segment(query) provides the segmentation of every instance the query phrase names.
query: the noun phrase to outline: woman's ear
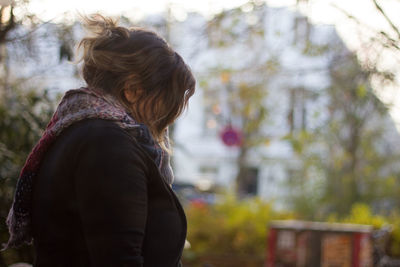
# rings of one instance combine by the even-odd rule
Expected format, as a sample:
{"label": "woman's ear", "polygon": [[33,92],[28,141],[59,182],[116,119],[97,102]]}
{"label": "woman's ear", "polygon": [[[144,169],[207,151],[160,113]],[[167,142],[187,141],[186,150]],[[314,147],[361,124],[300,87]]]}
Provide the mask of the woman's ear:
{"label": "woman's ear", "polygon": [[126,89],[122,92],[124,92],[124,95],[126,99],[127,99],[129,103],[133,104],[135,102],[136,96],[135,98],[135,94],[132,90]]}
{"label": "woman's ear", "polygon": [[143,94],[143,90],[141,88],[137,88],[136,90],[125,89],[123,92],[125,97],[128,101],[128,102],[132,104],[135,103],[138,98]]}

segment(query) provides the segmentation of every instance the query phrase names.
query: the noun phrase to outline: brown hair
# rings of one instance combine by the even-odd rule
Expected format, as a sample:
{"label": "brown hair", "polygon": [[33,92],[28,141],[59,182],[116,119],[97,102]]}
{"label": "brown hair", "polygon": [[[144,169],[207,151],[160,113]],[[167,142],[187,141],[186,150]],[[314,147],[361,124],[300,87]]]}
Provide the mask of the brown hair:
{"label": "brown hair", "polygon": [[[154,32],[141,28],[128,28],[117,26],[116,20],[97,14],[83,16],[84,26],[94,35],[85,37],[79,42],[78,49],[83,48],[83,54],[79,61],[83,61],[82,74],[88,86],[101,89],[117,97],[120,101],[132,114],[135,120],[147,125],[156,141],[165,148],[164,137],[167,126],[175,121],[178,116],[187,108],[188,101],[195,91],[195,80],[189,67],[185,63],[180,55],[171,48],[166,41]],[[124,90],[129,90],[138,97],[133,105],[125,97]]]}

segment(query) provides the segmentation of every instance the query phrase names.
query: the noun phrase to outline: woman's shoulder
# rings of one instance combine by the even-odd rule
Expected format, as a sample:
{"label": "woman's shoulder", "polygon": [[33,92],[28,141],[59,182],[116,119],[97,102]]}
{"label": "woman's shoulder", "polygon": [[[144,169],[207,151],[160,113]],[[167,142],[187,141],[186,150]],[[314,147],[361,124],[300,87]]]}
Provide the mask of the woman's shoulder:
{"label": "woman's shoulder", "polygon": [[140,147],[134,135],[133,135],[113,121],[104,119],[92,118],[94,119],[85,119],[73,124],[63,131],[60,137],[60,142],[68,143],[78,151],[88,150],[95,150],[101,153],[106,153],[112,150],[124,150],[129,149],[140,157],[144,158],[146,157]]}
{"label": "woman's shoulder", "polygon": [[104,119],[98,118],[87,118],[74,123],[65,130],[66,132],[75,133],[80,133],[84,133],[96,136],[97,135],[101,135],[113,133],[117,132],[122,133],[126,133],[126,131],[115,122],[111,120]]}
{"label": "woman's shoulder", "polygon": [[[95,118],[90,119],[86,119],[76,122],[64,130],[63,135],[68,135],[76,138],[82,141],[90,142],[91,140],[104,139],[115,137],[116,138],[118,137],[130,142],[136,143],[133,136],[115,122],[110,120]],[[113,138],[109,140],[114,140]]]}

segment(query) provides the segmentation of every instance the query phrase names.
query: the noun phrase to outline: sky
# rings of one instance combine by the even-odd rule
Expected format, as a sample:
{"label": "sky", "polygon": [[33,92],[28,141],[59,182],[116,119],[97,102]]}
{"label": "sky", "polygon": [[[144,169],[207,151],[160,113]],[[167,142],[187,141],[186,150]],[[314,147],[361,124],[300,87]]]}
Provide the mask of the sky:
{"label": "sky", "polygon": [[204,0],[200,1],[196,0],[157,0],[137,1],[113,0],[111,6],[110,1],[92,0],[73,0],[65,1],[43,0],[31,0],[30,10],[47,20],[55,18],[58,14],[62,14],[65,12],[72,12],[77,11],[86,13],[90,13],[99,11],[105,14],[116,15],[123,15],[132,18],[140,18],[148,14],[159,13],[165,11],[170,4],[178,17],[180,13],[191,12],[195,11],[201,13],[206,16],[220,11],[225,8],[226,9],[241,5],[247,1],[243,0]]}
{"label": "sky", "polygon": [[[88,13],[99,11],[111,15],[123,15],[130,17],[139,18],[148,14],[157,13],[165,11],[168,5],[171,5],[178,15],[184,11],[195,11],[207,16],[211,15],[220,11],[241,5],[247,2],[246,0],[160,0],[133,1],[119,0],[108,1],[104,0],[71,0],[67,1],[53,0],[30,0],[30,10],[47,20],[56,18],[63,13],[78,11]],[[335,23],[342,18],[341,13],[335,6],[339,7],[356,15],[364,21],[373,25],[382,23],[377,17],[373,18],[375,11],[371,0],[304,0],[300,2],[308,2],[309,15],[316,21],[327,23]],[[386,11],[396,17],[400,7],[399,0],[380,0],[383,6],[388,7]],[[297,0],[265,0],[270,6],[295,6]],[[258,2],[264,0],[254,0]]]}
{"label": "sky", "polygon": [[[101,0],[70,0],[66,1],[54,0],[30,0],[29,10],[39,16],[44,20],[57,20],[66,16],[72,20],[76,18],[77,12],[87,14],[95,12],[100,12],[107,15],[122,15],[134,19],[139,19],[147,15],[166,11],[169,5],[173,15],[180,20],[184,20],[187,12],[198,12],[208,17],[223,10],[246,4],[247,0],[155,0],[137,1],[115,0],[111,1]],[[365,41],[370,37],[372,32],[379,30],[390,30],[390,26],[377,12],[372,0],[299,0],[301,4],[297,8],[311,19],[312,23],[331,24],[335,25],[339,34],[350,49],[357,53],[361,61],[369,61],[373,56],[365,46]],[[383,102],[391,106],[390,112],[400,132],[400,86],[400,55],[395,55],[386,50],[380,53],[379,66],[383,69],[390,69],[397,73],[398,83],[394,86],[383,86],[375,82],[376,92]],[[395,25],[400,25],[400,0],[378,0],[390,18],[394,19]],[[296,8],[297,0],[253,0],[257,1],[266,1],[270,6],[279,7]],[[350,13],[360,21],[362,26],[357,24],[346,16],[345,12]]]}

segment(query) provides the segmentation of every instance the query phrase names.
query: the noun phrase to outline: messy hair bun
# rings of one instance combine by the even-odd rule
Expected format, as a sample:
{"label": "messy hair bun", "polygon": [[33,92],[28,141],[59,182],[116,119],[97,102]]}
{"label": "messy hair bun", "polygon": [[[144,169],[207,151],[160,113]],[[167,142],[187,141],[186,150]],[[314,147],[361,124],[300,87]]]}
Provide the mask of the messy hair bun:
{"label": "messy hair bun", "polygon": [[[174,122],[187,106],[189,97],[193,95],[195,88],[195,80],[190,69],[185,63],[180,55],[173,50],[162,37],[151,31],[141,28],[128,28],[117,26],[117,20],[98,14],[94,14],[89,16],[83,17],[84,27],[89,31],[89,35],[83,38],[79,43],[78,48],[83,50],[80,61],[83,61],[82,71],[83,77],[89,87],[98,88],[116,96],[125,107],[130,110],[136,121],[146,123],[156,140],[163,145],[163,139],[165,131],[168,125]],[[138,97],[134,104],[126,99],[124,90],[128,90]]]}

